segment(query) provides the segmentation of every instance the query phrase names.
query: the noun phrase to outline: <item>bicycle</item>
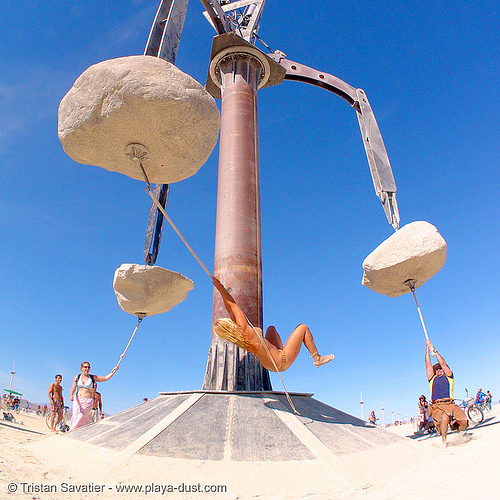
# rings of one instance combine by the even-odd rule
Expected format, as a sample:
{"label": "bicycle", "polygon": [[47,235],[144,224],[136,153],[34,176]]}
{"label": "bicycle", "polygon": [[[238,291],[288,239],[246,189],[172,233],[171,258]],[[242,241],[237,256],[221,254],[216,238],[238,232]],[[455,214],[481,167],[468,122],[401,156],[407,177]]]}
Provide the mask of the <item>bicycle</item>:
{"label": "bicycle", "polygon": [[462,401],[458,405],[465,413],[469,421],[477,425],[483,422],[484,418],[484,414],[481,408],[476,405],[472,397],[465,400],[460,400]]}
{"label": "bicycle", "polygon": [[476,407],[480,408],[483,412],[483,413],[489,411],[490,409],[486,400],[484,400],[480,403],[476,402],[474,403]]}
{"label": "bicycle", "polygon": [[20,414],[21,410],[19,406],[6,404],[2,406],[2,410],[5,410],[13,413]]}
{"label": "bicycle", "polygon": [[[70,407],[65,406],[63,411],[63,415],[61,420],[56,426],[56,431],[59,431],[64,433],[68,431],[69,431],[69,426],[67,422],[67,411]],[[46,415],[45,419],[47,427],[51,430],[52,430],[52,428],[50,424],[51,422],[51,416],[52,412],[50,410]],[[57,419],[57,414],[55,418]]]}

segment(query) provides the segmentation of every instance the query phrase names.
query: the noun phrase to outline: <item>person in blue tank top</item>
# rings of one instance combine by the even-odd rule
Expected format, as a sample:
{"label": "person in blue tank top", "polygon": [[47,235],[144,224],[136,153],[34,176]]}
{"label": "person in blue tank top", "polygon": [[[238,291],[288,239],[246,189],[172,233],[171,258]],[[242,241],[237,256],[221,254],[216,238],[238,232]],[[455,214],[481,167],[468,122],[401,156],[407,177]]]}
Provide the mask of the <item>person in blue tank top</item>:
{"label": "person in blue tank top", "polygon": [[[429,382],[431,393],[431,399],[430,412],[437,431],[442,437],[443,448],[447,446],[447,439],[448,424],[452,430],[464,431],[468,425],[468,421],[463,411],[454,403],[453,394],[453,373],[442,356],[437,352],[431,342],[427,339],[426,346],[426,354],[425,356],[427,377]],[[432,365],[429,352],[430,348],[434,349],[438,363]]]}
{"label": "person in blue tank top", "polygon": [[479,388],[477,394],[476,393],[475,404],[478,405],[482,405],[486,398],[486,395],[483,391],[482,393],[482,388]]}

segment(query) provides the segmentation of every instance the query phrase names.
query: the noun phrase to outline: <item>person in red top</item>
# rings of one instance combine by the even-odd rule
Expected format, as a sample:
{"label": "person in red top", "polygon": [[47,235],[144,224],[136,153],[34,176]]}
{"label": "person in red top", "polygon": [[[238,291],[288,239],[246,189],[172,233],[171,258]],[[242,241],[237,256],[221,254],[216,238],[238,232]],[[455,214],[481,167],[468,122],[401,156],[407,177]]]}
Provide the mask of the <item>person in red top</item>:
{"label": "person in red top", "polygon": [[[448,424],[452,430],[464,431],[468,425],[468,421],[463,411],[454,403],[453,394],[453,373],[442,356],[436,351],[431,342],[427,339],[426,346],[426,354],[425,356],[427,377],[430,385],[431,393],[431,399],[430,412],[436,427],[437,432],[441,435],[442,439],[443,447],[447,447],[447,439]],[[432,366],[429,352],[430,347],[434,350],[438,362]]]}

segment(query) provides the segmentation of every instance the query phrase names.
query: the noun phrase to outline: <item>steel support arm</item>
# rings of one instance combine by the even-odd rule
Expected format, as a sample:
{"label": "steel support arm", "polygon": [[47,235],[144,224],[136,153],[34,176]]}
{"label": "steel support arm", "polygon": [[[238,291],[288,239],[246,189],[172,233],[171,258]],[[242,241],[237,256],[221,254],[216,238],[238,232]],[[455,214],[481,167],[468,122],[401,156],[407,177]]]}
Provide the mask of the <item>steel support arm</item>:
{"label": "steel support arm", "polygon": [[385,146],[377,123],[371,107],[364,91],[353,87],[335,76],[286,59],[282,53],[278,52],[270,56],[286,69],[285,80],[298,81],[311,84],[325,89],[343,98],[356,110],[365,149],[376,193],[382,204],[388,220],[395,230],[399,229],[400,218],[396,198],[396,186],[392,170]]}
{"label": "steel support arm", "polygon": [[162,0],[155,16],[146,45],[144,54],[161,58],[169,62],[174,63],[176,58],[188,5],[189,0]]}
{"label": "steel support arm", "polygon": [[218,0],[200,0],[206,10],[207,14],[216,30],[219,35],[225,33],[233,31],[231,23],[225,14]]}
{"label": "steel support arm", "polygon": [[[151,28],[145,49],[144,54],[160,58],[172,63],[175,61],[179,45],[189,0],[161,0]],[[164,220],[163,215],[152,202],[147,224],[144,253],[144,260],[147,265],[155,265],[161,239]],[[154,186],[154,194],[165,209],[167,201],[169,188],[168,184]]]}

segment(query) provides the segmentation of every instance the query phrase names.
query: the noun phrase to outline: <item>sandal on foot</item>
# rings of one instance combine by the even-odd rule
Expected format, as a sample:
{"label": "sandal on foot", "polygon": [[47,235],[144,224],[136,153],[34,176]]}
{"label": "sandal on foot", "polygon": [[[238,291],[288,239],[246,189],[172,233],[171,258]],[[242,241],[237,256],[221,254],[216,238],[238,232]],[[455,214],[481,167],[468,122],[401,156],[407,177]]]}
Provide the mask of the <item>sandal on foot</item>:
{"label": "sandal on foot", "polygon": [[316,361],[315,359],[314,362],[315,366],[318,367],[331,361],[335,358],[335,355],[331,354],[324,356],[319,356],[319,359]]}

